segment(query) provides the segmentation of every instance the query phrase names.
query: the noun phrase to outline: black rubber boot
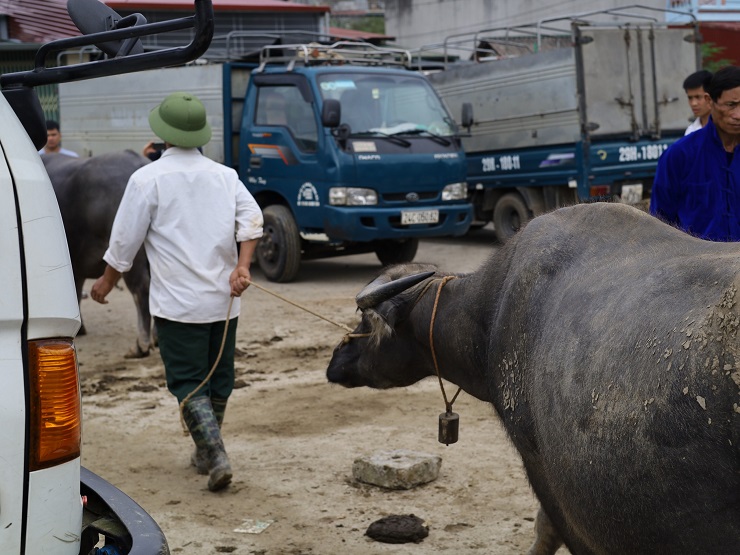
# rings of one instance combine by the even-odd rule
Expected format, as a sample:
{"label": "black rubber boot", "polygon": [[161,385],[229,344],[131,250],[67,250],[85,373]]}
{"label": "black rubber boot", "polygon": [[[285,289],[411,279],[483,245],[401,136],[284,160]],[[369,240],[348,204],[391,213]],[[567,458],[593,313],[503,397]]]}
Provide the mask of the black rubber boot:
{"label": "black rubber boot", "polygon": [[[191,457],[191,464],[196,467],[197,472],[202,475],[208,475],[209,473],[208,460],[207,451],[196,446]],[[227,403],[227,399],[223,399],[211,398],[211,404],[218,423],[219,429],[222,427]]]}
{"label": "black rubber boot", "polygon": [[222,427],[224,419],[226,407],[228,401],[227,399],[211,398],[211,403],[220,429]]}
{"label": "black rubber boot", "polygon": [[221,436],[218,422],[209,398],[204,396],[200,396],[187,401],[183,408],[183,417],[198,450],[206,454],[207,466],[209,476],[208,487],[209,491],[216,491],[225,487],[231,482],[232,472]]}

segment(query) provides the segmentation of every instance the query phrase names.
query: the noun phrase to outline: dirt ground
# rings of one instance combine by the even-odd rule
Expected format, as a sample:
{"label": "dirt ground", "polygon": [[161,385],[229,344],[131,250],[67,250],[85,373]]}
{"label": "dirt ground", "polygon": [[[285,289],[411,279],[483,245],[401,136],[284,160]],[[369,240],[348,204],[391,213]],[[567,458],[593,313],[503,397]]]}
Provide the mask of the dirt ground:
{"label": "dirt ground", "polygon": [[[82,464],[125,491],[152,515],[166,534],[172,554],[230,553],[259,555],[484,554],[524,554],[532,540],[537,503],[525,479],[520,460],[504,434],[491,407],[463,393],[454,405],[460,416],[460,441],[450,447],[437,443],[437,417],[445,409],[438,383],[431,379],[403,390],[346,389],[326,383],[325,368],[343,330],[253,287],[245,294],[237,337],[237,387],[228,405],[223,433],[235,477],[229,488],[214,495],[189,463],[192,441],[182,433],[176,403],[165,387],[164,372],[158,352],[139,360],[123,359],[135,339],[135,310],[129,293],[114,289],[106,306],[84,299],[81,310],[89,333],[77,340],[81,374],[84,421]],[[257,283],[332,320],[353,327],[358,322],[353,297],[381,268],[373,254],[306,262],[296,283],[270,284],[256,268],[252,276]],[[352,464],[356,457],[393,449],[407,449],[442,456],[438,480],[408,491],[389,491],[353,481]],[[492,231],[485,228],[461,239],[424,240],[415,261],[435,263],[447,271],[474,271],[496,245]],[[429,535],[420,544],[383,544],[364,536],[371,522],[393,515],[415,514],[429,527]]]}

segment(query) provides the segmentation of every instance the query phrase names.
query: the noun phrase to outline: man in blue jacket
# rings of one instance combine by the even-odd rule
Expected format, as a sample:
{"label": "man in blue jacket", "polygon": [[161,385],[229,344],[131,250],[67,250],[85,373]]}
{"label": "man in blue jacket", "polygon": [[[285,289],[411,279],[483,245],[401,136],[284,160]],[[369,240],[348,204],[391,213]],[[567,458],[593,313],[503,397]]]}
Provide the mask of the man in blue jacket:
{"label": "man in blue jacket", "polygon": [[709,84],[708,91],[712,104],[710,119],[704,127],[677,141],[659,159],[651,196],[650,213],[697,237],[715,241],[740,241],[740,154],[736,151],[740,142],[740,67],[728,66],[715,73]]}

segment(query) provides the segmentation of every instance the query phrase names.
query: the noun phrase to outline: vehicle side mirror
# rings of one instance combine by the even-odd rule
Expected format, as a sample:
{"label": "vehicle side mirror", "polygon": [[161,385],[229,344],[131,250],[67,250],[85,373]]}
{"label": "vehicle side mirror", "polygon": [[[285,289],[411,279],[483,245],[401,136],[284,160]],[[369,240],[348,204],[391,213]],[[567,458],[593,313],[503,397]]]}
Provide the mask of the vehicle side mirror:
{"label": "vehicle side mirror", "polygon": [[[140,14],[136,14],[123,18],[116,12],[98,0],[68,0],[67,7],[69,16],[83,35],[88,35],[145,24],[147,20]],[[140,39],[134,37],[123,40],[96,43],[96,46],[110,57],[123,56],[143,53],[144,49]]]}
{"label": "vehicle side mirror", "polygon": [[462,104],[462,114],[461,125],[469,131],[472,126],[474,122],[473,113],[473,108],[471,103],[467,102]]}
{"label": "vehicle side mirror", "polygon": [[339,101],[335,99],[326,99],[323,104],[322,108],[321,119],[322,124],[324,127],[335,128],[339,126],[341,121],[341,105]]}

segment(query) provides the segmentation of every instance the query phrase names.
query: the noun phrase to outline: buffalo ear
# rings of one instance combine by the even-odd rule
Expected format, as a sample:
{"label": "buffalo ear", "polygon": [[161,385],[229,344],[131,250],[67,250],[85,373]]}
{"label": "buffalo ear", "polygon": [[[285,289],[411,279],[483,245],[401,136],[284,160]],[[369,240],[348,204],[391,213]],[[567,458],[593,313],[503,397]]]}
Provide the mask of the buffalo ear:
{"label": "buffalo ear", "polygon": [[363,289],[356,297],[357,306],[361,309],[366,309],[378,306],[382,303],[391,299],[400,293],[434,275],[435,271],[428,271],[405,276],[395,280],[389,281],[389,277],[385,274],[381,275]]}

